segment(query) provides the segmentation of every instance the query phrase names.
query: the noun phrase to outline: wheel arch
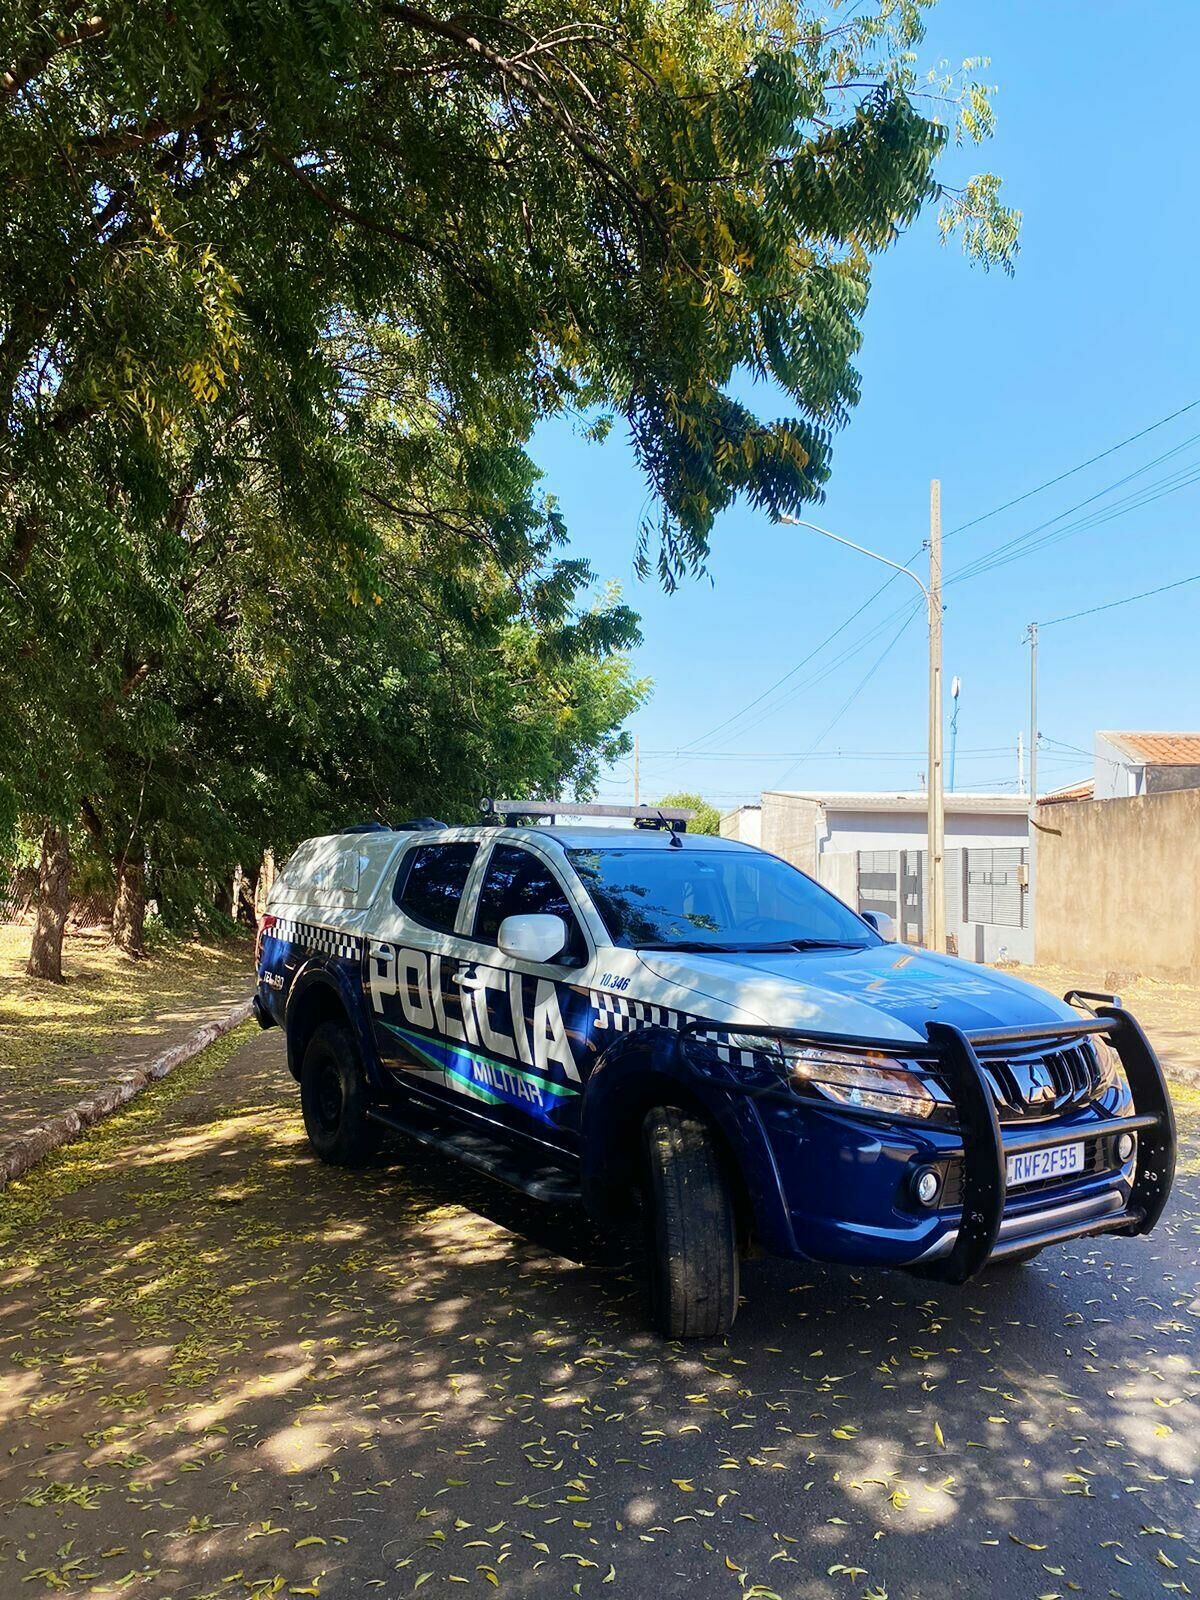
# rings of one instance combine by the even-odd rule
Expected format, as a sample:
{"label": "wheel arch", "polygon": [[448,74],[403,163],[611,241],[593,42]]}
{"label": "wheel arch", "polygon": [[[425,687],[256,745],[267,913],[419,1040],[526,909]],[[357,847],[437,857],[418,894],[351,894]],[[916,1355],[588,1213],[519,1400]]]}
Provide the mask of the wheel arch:
{"label": "wheel arch", "polygon": [[359,1006],[349,983],[336,969],[314,965],[303,969],[294,981],[289,994],[284,1022],[288,1069],[295,1080],[299,1082],[304,1054],[316,1028],[326,1021],[342,1022],[351,1028],[369,1079],[375,1076],[373,1055],[369,1033],[364,1027]]}
{"label": "wheel arch", "polygon": [[754,1109],[744,1097],[732,1096],[700,1079],[687,1062],[676,1032],[652,1027],[622,1040],[608,1050],[590,1074],[583,1101],[581,1129],[581,1178],[584,1201],[591,1216],[609,1226],[628,1216],[631,1195],[641,1180],[641,1136],[645,1116],[655,1105],[674,1105],[700,1119],[710,1131],[735,1203],[740,1237],[746,1242],[753,1239],[768,1249],[794,1248],[790,1224],[767,1140]]}

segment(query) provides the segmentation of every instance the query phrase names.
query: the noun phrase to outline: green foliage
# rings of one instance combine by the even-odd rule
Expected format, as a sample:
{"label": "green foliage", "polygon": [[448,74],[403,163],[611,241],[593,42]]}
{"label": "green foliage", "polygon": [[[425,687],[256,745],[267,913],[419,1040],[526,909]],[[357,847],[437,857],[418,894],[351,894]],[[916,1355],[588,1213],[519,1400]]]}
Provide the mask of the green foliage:
{"label": "green foliage", "polygon": [[[0,828],[20,814],[77,823],[107,862],[150,856],[165,914],[200,899],[210,877],[263,845],[367,814],[417,810],[465,817],[481,792],[587,793],[602,762],[625,748],[619,725],[644,693],[626,664],[636,618],[564,549],[565,531],[525,448],[539,418],[568,410],[598,437],[615,421],[630,436],[657,510],[642,531],[642,561],[669,586],[702,565],[714,516],[740,494],[771,515],[821,497],[834,432],[858,397],[854,360],[872,260],[932,202],[980,260],[1011,261],[1016,227],[989,177],[950,192],[933,175],[946,148],[990,133],[988,92],[970,77],[918,79],[922,6],[902,0],[816,13],[700,0],[491,4],[478,14],[378,0],[185,0],[167,10],[121,0],[92,16],[68,0],[40,0],[5,12],[0,84],[0,649]],[[728,392],[743,369],[781,384],[792,415],[762,421]]]}
{"label": "green foliage", "polygon": [[658,803],[662,806],[680,807],[692,810],[694,814],[688,825],[688,833],[716,836],[720,834],[720,811],[698,794],[687,792],[679,792],[663,796]]}

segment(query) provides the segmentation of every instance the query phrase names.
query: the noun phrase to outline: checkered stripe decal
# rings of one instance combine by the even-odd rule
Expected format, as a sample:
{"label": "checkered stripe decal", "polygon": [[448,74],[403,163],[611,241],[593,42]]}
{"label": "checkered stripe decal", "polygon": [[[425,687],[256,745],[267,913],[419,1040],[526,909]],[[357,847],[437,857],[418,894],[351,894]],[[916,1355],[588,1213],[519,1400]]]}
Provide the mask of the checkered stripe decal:
{"label": "checkered stripe decal", "polygon": [[[596,1030],[631,1033],[650,1026],[660,1026],[677,1029],[702,1020],[694,1015],[596,990],[592,995]],[[728,1043],[728,1031],[720,1029],[698,1030],[694,1037],[715,1045],[718,1057],[723,1061],[748,1066],[753,1063],[753,1054],[749,1051],[731,1048]]]}
{"label": "checkered stripe decal", "polygon": [[280,918],[269,931],[271,936],[284,942],[341,959],[360,960],[363,950],[363,940],[357,936],[344,931],[293,920]]}
{"label": "checkered stripe decal", "polygon": [[663,1026],[676,1029],[693,1020],[688,1014],[603,991],[594,991],[592,998],[596,1012],[595,1025],[597,1029],[606,1029],[617,1032],[633,1032],[648,1026]]}

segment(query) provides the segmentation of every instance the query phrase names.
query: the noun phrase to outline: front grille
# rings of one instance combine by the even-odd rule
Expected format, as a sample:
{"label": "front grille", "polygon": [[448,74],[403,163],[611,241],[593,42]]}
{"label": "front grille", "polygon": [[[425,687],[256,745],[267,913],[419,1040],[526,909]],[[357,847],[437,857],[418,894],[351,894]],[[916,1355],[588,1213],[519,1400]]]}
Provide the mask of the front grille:
{"label": "front grille", "polygon": [[1089,1042],[1083,1040],[1047,1050],[1043,1045],[1022,1051],[980,1052],[979,1059],[996,1104],[998,1117],[1002,1123],[1054,1116],[1089,1102],[1095,1091],[1097,1080],[1096,1058]]}

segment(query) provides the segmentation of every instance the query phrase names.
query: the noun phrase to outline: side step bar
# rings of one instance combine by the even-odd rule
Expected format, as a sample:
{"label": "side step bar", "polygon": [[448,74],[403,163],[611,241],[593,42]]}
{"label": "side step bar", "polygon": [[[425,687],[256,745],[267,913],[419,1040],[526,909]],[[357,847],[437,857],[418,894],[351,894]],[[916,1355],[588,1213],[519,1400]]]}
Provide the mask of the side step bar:
{"label": "side step bar", "polygon": [[435,1122],[415,1114],[408,1116],[400,1109],[390,1106],[387,1110],[372,1108],[367,1112],[370,1118],[430,1149],[435,1150],[539,1202],[557,1205],[575,1204],[582,1197],[579,1185],[567,1170],[550,1162],[535,1165],[523,1161],[503,1142],[460,1126]]}

